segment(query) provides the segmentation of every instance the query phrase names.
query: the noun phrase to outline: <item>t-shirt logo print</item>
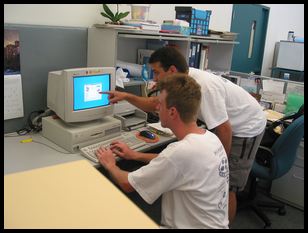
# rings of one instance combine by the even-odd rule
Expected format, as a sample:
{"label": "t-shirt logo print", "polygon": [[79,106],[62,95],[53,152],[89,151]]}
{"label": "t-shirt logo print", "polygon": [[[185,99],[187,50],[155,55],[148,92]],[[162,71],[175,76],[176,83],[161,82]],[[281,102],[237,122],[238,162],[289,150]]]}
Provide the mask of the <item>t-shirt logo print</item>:
{"label": "t-shirt logo print", "polygon": [[222,196],[218,204],[218,208],[221,209],[225,209],[227,205],[227,200],[226,196],[227,198],[226,192],[223,192]]}
{"label": "t-shirt logo print", "polygon": [[228,160],[227,158],[223,158],[220,163],[218,170],[219,170],[219,174],[221,177],[225,177],[227,176],[229,171],[228,166]]}

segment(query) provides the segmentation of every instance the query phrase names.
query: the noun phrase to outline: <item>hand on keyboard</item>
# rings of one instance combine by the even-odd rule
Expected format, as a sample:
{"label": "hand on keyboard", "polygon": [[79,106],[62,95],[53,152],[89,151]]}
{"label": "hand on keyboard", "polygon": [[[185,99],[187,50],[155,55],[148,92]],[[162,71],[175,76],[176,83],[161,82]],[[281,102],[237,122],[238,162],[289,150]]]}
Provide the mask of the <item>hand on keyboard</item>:
{"label": "hand on keyboard", "polygon": [[115,155],[127,160],[135,159],[134,158],[134,154],[135,154],[133,150],[125,143],[121,141],[115,141],[110,144],[110,148]]}
{"label": "hand on keyboard", "polygon": [[116,160],[113,154],[113,153],[110,148],[99,147],[101,148],[97,149],[95,153],[100,163],[101,164],[108,170],[109,167],[114,166],[115,166],[116,162]]}
{"label": "hand on keyboard", "polygon": [[[129,132],[125,133],[124,133],[120,136],[116,137],[100,142],[90,145],[80,148],[80,151],[82,155],[94,162],[99,163],[96,153],[97,149],[102,148],[109,148],[112,143],[120,142],[125,143],[132,149],[136,149],[146,144],[143,140],[138,139],[133,133]],[[116,160],[118,160],[121,158],[115,155],[113,156],[116,156]],[[121,146],[119,146],[119,150],[124,148],[121,149]],[[121,157],[125,158],[124,155]]]}

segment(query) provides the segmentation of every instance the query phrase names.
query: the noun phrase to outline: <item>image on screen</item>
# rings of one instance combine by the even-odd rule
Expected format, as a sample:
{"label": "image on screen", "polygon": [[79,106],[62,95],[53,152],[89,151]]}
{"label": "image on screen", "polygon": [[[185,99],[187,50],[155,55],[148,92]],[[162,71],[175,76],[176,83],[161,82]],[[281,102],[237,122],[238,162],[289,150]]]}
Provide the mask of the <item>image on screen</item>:
{"label": "image on screen", "polygon": [[73,107],[74,111],[100,107],[109,105],[108,94],[101,94],[98,92],[105,91],[109,91],[111,87],[110,78],[110,74],[98,74],[100,75],[82,76],[75,76],[73,79],[74,98],[74,102]]}

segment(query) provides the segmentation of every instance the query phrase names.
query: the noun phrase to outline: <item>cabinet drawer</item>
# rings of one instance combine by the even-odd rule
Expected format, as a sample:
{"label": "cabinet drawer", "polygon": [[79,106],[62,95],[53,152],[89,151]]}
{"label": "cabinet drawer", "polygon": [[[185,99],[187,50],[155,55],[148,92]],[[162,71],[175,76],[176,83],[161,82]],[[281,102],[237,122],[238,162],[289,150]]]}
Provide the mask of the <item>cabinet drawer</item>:
{"label": "cabinet drawer", "polygon": [[301,209],[304,209],[304,169],[296,166],[293,166],[288,173],[280,178],[273,181],[272,184],[271,189],[271,193],[272,197],[294,206]]}
{"label": "cabinet drawer", "polygon": [[299,167],[305,168],[304,167],[304,141],[303,139],[300,143],[299,147],[297,151],[297,156],[295,161],[294,164],[295,165]]}

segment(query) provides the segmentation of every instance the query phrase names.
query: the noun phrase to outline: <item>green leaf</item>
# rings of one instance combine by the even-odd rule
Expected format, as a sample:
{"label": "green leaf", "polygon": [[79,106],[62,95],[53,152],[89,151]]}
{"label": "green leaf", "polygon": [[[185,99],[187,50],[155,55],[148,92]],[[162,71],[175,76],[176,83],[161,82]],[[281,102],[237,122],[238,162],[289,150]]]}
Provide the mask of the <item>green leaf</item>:
{"label": "green leaf", "polygon": [[121,19],[126,17],[130,12],[125,12],[123,13],[119,13],[117,20],[118,21]]}
{"label": "green leaf", "polygon": [[108,4],[103,4],[103,9],[105,10],[106,14],[113,18],[114,18],[114,15],[107,5]]}
{"label": "green leaf", "polygon": [[111,20],[111,21],[115,20],[110,16],[108,15],[103,12],[101,12],[101,14],[102,16],[107,18]]}
{"label": "green leaf", "polygon": [[114,17],[114,22],[117,22],[118,20],[119,12],[116,12],[115,16]]}

